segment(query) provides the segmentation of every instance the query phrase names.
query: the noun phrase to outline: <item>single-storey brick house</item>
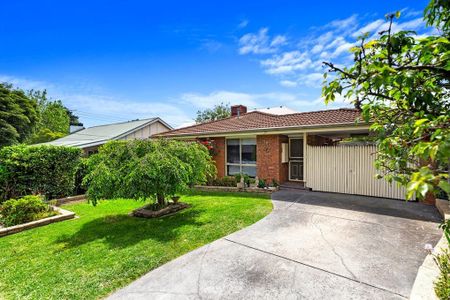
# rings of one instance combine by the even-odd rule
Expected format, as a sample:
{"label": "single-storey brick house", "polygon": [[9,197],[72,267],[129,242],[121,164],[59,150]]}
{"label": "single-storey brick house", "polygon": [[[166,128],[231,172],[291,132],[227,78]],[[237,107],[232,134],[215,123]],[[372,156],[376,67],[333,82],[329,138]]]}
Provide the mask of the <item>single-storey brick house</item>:
{"label": "single-storey brick house", "polygon": [[360,110],[346,108],[276,115],[257,111],[248,112],[245,106],[237,105],[232,107],[231,117],[224,119],[195,125],[168,131],[157,136],[163,137],[190,140],[211,140],[215,146],[215,153],[214,157],[219,177],[244,173],[270,182],[274,180],[279,183],[290,182],[298,182],[309,188],[316,190],[395,198],[404,198],[404,190],[392,184],[374,178],[376,171],[373,165],[376,152],[376,145],[364,143],[341,143],[345,139],[369,135],[369,125],[361,119]]}

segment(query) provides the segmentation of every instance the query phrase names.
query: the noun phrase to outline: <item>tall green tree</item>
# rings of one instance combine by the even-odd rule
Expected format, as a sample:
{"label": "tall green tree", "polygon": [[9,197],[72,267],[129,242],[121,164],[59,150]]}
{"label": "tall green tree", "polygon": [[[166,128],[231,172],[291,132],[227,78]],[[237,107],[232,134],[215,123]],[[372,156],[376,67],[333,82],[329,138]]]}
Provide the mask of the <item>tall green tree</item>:
{"label": "tall green tree", "polygon": [[69,133],[70,121],[70,117],[68,113],[68,109],[64,106],[60,100],[52,100],[48,99],[46,91],[39,91],[31,90],[28,95],[37,102],[39,119],[35,126],[34,133],[31,137],[28,142],[33,144],[47,142],[64,136]]}
{"label": "tall green tree", "polygon": [[11,84],[4,83],[0,83],[0,147],[23,142],[31,135],[33,128],[38,117],[36,102],[28,97],[22,90],[14,89]]}
{"label": "tall green tree", "polygon": [[222,103],[218,105],[216,105],[211,109],[206,109],[202,111],[198,111],[197,114],[195,121],[197,124],[212,121],[223,119],[228,117],[231,115],[230,108],[229,104],[226,104]]}
{"label": "tall green tree", "polygon": [[387,30],[380,32],[377,40],[367,40],[369,34],[365,34],[359,38],[359,45],[350,50],[354,53],[354,62],[352,66],[342,68],[330,62],[323,62],[330,69],[324,75],[325,79],[322,92],[326,102],[333,101],[337,95],[341,95],[353,101],[355,107],[361,109],[364,120],[372,122],[371,129],[376,135],[379,147],[379,151],[376,166],[381,171],[379,176],[406,185],[410,199],[415,193],[420,197],[429,197],[443,190],[450,194],[450,185],[448,181],[448,168],[450,161],[450,44],[449,38],[450,28],[450,1],[432,0],[425,10],[424,19],[428,26],[435,28],[436,35],[418,37],[414,31],[393,32],[392,24],[395,19],[400,17],[400,12],[385,16],[390,24]]}
{"label": "tall green tree", "polygon": [[66,111],[69,116],[70,124],[70,126],[83,126],[83,123],[81,122],[80,121],[78,116],[77,116],[70,110],[66,107]]}

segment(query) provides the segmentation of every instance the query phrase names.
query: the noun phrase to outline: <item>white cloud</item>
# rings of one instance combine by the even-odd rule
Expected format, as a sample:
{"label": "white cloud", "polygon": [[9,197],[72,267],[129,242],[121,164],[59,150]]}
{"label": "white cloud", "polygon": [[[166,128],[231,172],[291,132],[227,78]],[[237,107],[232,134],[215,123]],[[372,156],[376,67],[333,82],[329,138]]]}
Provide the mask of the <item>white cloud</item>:
{"label": "white cloud", "polygon": [[249,23],[250,22],[246,19],[242,20],[238,25],[238,28],[241,29],[246,28]]}
{"label": "white cloud", "polygon": [[188,103],[198,108],[202,109],[207,108],[211,108],[216,105],[222,103],[237,104],[241,104],[245,105],[249,107],[257,107],[257,102],[255,102],[255,97],[249,94],[243,93],[234,92],[226,91],[215,91],[208,94],[192,93],[185,93],[180,96],[180,98],[183,102]]}
{"label": "white cloud", "polygon": [[405,18],[412,17],[416,17],[422,15],[423,15],[423,11],[418,11],[412,10],[408,8],[406,8],[401,11],[403,17],[407,17]]}
{"label": "white cloud", "polygon": [[379,27],[385,23],[385,21],[381,19],[379,19],[365,25],[364,27],[360,28],[355,32],[352,35],[352,37],[356,38],[361,35],[368,32],[371,34],[372,34],[376,33],[374,31],[378,29]]}
{"label": "white cloud", "polygon": [[303,85],[315,88],[317,88],[321,86],[323,79],[323,73],[321,73],[315,72],[317,73],[313,73],[302,75],[300,76],[299,81],[302,82]]}
{"label": "white cloud", "polygon": [[336,48],[346,43],[346,41],[344,37],[340,36],[338,36],[330,43],[326,45],[325,49],[329,49]]}
{"label": "white cloud", "polygon": [[316,41],[319,44],[323,46],[325,44],[332,40],[334,36],[334,33],[331,31],[329,31],[319,36]]}
{"label": "white cloud", "polygon": [[[244,35],[240,41],[240,54],[262,54],[263,58],[258,58],[261,68],[268,74],[273,75],[280,85],[287,87],[298,87],[302,86],[316,89],[320,87],[319,80],[319,73],[322,74],[324,70],[322,65],[322,61],[332,61],[335,65],[346,66],[353,62],[353,55],[349,50],[357,44],[357,37],[369,31],[371,35],[368,40],[378,38],[378,32],[387,29],[388,22],[374,14],[367,14],[360,16],[355,14],[345,18],[331,21],[321,27],[312,27],[306,36],[295,37],[290,36],[288,42],[284,35],[273,38],[269,37],[267,29],[263,28],[258,33]],[[403,30],[413,30],[418,32],[418,37],[423,37],[432,34],[431,30],[426,28],[422,18],[418,18],[419,13],[404,8],[403,13],[404,17],[394,21],[392,29],[394,33]]]}
{"label": "white cloud", "polygon": [[204,40],[201,46],[201,48],[205,49],[206,50],[211,53],[217,52],[223,46],[222,43],[219,42],[215,40],[207,39],[208,40]]}
{"label": "white cloud", "polygon": [[270,44],[271,47],[277,47],[285,44],[287,40],[286,36],[278,35],[274,37]]}
{"label": "white cloud", "polygon": [[269,59],[261,61],[261,65],[266,68],[266,72],[270,74],[277,74],[290,73],[295,71],[302,70],[306,69],[312,62],[308,55],[299,51],[293,51],[289,52],[286,52],[280,55],[276,55]]}
{"label": "white cloud", "polygon": [[215,105],[222,103],[228,103],[232,105],[241,104],[247,106],[249,110],[257,108],[264,107],[289,104],[300,100],[299,95],[291,93],[274,92],[268,93],[249,93],[229,91],[214,91],[208,94],[194,93],[188,93],[182,94],[180,98],[185,103],[191,104],[199,109],[211,108]]}
{"label": "white cloud", "polygon": [[295,87],[299,84],[298,83],[294,81],[288,80],[283,80],[279,82],[282,86],[290,88]]}
{"label": "white cloud", "polygon": [[142,119],[159,116],[171,125],[176,125],[185,122],[190,119],[186,113],[176,105],[165,102],[146,102],[129,99],[121,99],[103,94],[99,93],[87,84],[75,84],[72,86],[67,86],[59,85],[49,82],[34,80],[6,75],[0,75],[0,82],[7,82],[12,84],[16,87],[26,90],[34,89],[41,90],[47,89],[49,98],[55,99],[59,99],[63,102],[65,106],[74,111],[80,118],[83,123],[87,126],[130,120],[138,118]]}
{"label": "white cloud", "polygon": [[356,45],[353,43],[344,42],[346,43],[342,44],[336,48],[334,52],[332,53],[330,57],[333,58],[340,56],[343,52],[348,53],[350,49],[351,48]]}
{"label": "white cloud", "polygon": [[4,75],[0,75],[0,83],[6,82],[7,83],[11,84],[15,87],[17,87],[26,90],[42,90],[51,88],[54,85],[50,85],[42,81],[33,80],[25,78],[20,78],[12,76]]}
{"label": "white cloud", "polygon": [[320,44],[315,45],[311,50],[311,53],[315,54],[321,52],[323,50],[324,46]]}
{"label": "white cloud", "polygon": [[279,48],[281,46],[286,43],[287,39],[284,35],[278,35],[272,38],[268,35],[268,28],[262,28],[256,33],[249,33],[242,36],[239,41],[239,54],[262,54],[275,53]]}
{"label": "white cloud", "polygon": [[405,22],[395,23],[395,29],[396,31],[407,30],[415,30],[426,27],[425,26],[425,23],[422,18],[418,18]]}
{"label": "white cloud", "polygon": [[330,57],[330,54],[326,51],[322,52],[319,56],[319,58],[324,59],[326,59]]}
{"label": "white cloud", "polygon": [[334,31],[337,32],[348,33],[353,31],[358,25],[358,15],[355,14],[347,18],[338,20],[334,20],[325,25],[324,28],[330,28]]}

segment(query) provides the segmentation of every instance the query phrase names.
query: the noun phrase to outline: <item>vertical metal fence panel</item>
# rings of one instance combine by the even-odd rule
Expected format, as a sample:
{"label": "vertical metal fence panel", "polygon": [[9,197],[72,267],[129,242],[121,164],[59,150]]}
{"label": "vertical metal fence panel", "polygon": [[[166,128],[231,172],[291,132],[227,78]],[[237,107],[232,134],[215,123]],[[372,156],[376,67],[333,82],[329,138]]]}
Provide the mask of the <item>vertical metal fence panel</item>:
{"label": "vertical metal fence panel", "polygon": [[405,199],[406,192],[404,188],[399,186],[395,183],[389,183],[382,179],[375,179],[377,172],[374,166],[374,162],[376,158],[376,146],[372,145],[332,146],[311,146],[307,145],[305,161],[306,175],[305,179],[307,187],[317,191],[323,191],[354,194],[388,198]]}

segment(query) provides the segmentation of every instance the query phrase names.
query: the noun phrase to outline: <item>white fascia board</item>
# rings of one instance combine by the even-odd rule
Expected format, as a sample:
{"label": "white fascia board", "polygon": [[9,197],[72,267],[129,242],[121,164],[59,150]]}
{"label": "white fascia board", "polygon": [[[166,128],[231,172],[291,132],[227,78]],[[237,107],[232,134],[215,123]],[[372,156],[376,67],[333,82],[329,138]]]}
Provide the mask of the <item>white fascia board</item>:
{"label": "white fascia board", "polygon": [[300,126],[302,127],[297,126],[274,128],[259,128],[257,129],[239,132],[206,133],[193,134],[177,135],[169,136],[171,135],[162,136],[163,138],[192,139],[206,137],[223,137],[240,136],[261,135],[283,134],[285,135],[292,134],[309,133],[328,132],[333,131],[337,132],[341,131],[345,131],[349,132],[354,131],[369,130],[370,124],[366,124],[358,125],[360,124],[351,125],[348,123],[341,124],[337,124],[317,126],[318,125]]}

